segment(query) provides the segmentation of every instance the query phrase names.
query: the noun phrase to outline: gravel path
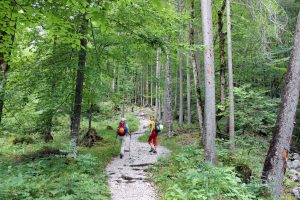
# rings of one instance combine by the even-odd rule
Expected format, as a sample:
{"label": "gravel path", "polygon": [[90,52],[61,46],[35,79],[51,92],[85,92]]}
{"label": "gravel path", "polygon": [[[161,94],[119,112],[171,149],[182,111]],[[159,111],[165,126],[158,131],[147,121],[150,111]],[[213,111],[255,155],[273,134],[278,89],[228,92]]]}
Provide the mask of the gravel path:
{"label": "gravel path", "polygon": [[159,152],[156,154],[152,154],[148,152],[150,148],[148,144],[139,142],[137,138],[145,134],[149,134],[149,120],[144,118],[144,113],[140,113],[136,115],[140,118],[140,127],[138,131],[132,134],[131,141],[131,151],[129,155],[129,149],[130,137],[128,136],[126,141],[125,152],[123,159],[118,158],[113,159],[106,169],[109,176],[109,185],[113,200],[156,200],[157,196],[155,192],[154,185],[151,183],[146,175],[149,166],[153,165],[158,159],[158,158],[167,154],[171,151],[163,147],[159,146],[157,150]]}

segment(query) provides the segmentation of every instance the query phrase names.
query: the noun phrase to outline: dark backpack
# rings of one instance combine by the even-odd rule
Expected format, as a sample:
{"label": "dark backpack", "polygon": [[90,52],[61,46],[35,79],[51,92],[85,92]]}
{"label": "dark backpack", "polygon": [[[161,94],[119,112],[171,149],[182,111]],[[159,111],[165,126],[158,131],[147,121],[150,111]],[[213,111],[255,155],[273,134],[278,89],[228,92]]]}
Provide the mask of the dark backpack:
{"label": "dark backpack", "polygon": [[161,133],[161,129],[159,121],[156,120],[155,123],[155,132],[159,133],[160,131]]}

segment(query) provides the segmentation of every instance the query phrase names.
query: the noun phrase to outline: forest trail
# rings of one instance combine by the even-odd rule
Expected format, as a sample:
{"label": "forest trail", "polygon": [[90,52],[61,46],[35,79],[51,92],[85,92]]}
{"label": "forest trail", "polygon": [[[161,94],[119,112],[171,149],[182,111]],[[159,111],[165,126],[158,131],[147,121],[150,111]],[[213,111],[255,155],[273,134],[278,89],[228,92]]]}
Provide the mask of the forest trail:
{"label": "forest trail", "polygon": [[129,149],[130,137],[127,135],[125,150],[125,154],[122,160],[119,156],[113,159],[109,164],[106,169],[107,173],[109,176],[109,185],[112,196],[112,200],[153,200],[157,199],[154,186],[150,181],[146,175],[149,166],[153,165],[157,161],[159,157],[166,155],[171,152],[167,148],[160,146],[158,148],[158,154],[153,154],[149,153],[150,148],[148,144],[138,141],[138,138],[144,134],[147,134],[149,129],[149,119],[146,119],[144,113],[136,113],[137,117],[139,118],[140,122],[139,130],[133,133],[131,137],[131,150],[129,155]]}

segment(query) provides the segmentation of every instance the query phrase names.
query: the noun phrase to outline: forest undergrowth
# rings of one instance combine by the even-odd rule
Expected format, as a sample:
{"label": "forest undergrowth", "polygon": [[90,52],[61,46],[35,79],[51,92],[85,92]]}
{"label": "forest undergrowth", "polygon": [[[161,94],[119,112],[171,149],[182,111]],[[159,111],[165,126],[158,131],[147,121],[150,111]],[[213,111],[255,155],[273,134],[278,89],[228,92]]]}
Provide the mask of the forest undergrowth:
{"label": "forest undergrowth", "polygon": [[[212,199],[219,200],[233,200],[231,199],[244,200],[251,199],[272,200],[265,185],[263,185],[260,179],[264,161],[268,146],[268,138],[260,136],[250,135],[241,135],[236,137],[236,151],[234,156],[228,157],[228,143],[227,139],[217,139],[218,162],[215,166],[205,163],[203,157],[204,152],[203,148],[199,143],[200,139],[198,131],[192,128],[183,127],[179,129],[175,124],[175,129],[182,131],[187,130],[183,133],[178,132],[178,136],[173,137],[169,137],[163,132],[159,137],[159,144],[167,147],[172,150],[172,154],[166,158],[162,158],[156,165],[152,167],[150,171],[152,180],[157,186],[158,191],[160,195],[160,199],[171,200],[208,200]],[[287,177],[285,180],[285,192],[283,199],[291,200],[295,199],[290,192],[293,186]],[[146,136],[140,139],[145,142]]]}
{"label": "forest undergrowth", "polygon": [[[79,146],[79,155],[76,162],[63,155],[39,155],[32,157],[27,155],[34,155],[42,150],[58,150],[63,154],[69,152],[69,137],[68,116],[58,118],[59,124],[55,127],[55,131],[53,132],[54,140],[50,143],[43,142],[38,135],[27,135],[22,137],[30,138],[31,142],[27,142],[14,144],[15,139],[20,137],[18,134],[0,135],[0,180],[6,180],[0,182],[0,199],[11,199],[20,200],[39,199],[43,200],[50,199],[70,200],[89,199],[102,199],[100,200],[110,199],[110,194],[107,182],[107,176],[105,170],[107,163],[114,157],[118,155],[119,146],[118,142],[114,147],[115,133],[115,128],[118,124],[119,118],[115,118],[103,121],[99,117],[95,116],[92,126],[97,130],[97,134],[104,138],[91,148]],[[126,117],[132,131],[138,129],[138,121],[131,113]],[[82,124],[81,138],[86,133],[88,125],[85,120]],[[110,131],[108,126],[114,127]]]}

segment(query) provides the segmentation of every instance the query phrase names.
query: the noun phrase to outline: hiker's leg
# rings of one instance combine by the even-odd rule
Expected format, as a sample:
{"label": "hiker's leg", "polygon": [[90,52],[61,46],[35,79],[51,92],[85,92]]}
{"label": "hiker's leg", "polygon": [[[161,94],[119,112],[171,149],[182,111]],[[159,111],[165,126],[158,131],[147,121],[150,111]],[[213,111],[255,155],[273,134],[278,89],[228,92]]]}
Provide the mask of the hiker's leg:
{"label": "hiker's leg", "polygon": [[157,140],[158,134],[156,132],[154,137],[153,138],[153,142],[154,148],[156,151],[157,145]]}
{"label": "hiker's leg", "polygon": [[153,142],[154,148],[156,151],[157,145],[157,141],[158,133],[154,132],[153,135]]}
{"label": "hiker's leg", "polygon": [[119,136],[120,144],[121,147],[120,151],[120,155],[124,155],[124,151],[125,145],[124,137]]}
{"label": "hiker's leg", "polygon": [[152,132],[149,137],[148,140],[148,142],[152,149],[154,149],[154,146],[152,142],[153,138],[153,132]]}

